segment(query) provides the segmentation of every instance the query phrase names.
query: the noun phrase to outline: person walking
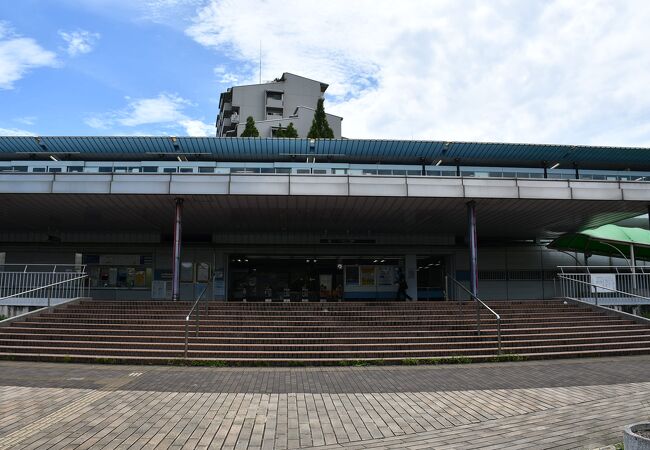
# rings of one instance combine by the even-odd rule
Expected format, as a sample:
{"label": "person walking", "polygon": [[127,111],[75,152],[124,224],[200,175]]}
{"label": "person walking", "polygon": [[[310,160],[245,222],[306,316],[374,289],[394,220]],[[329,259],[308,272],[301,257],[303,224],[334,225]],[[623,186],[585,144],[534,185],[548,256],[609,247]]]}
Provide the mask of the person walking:
{"label": "person walking", "polygon": [[400,274],[398,282],[398,286],[397,299],[398,301],[405,300],[413,300],[411,296],[407,293],[408,287],[408,285],[405,278],[403,274]]}

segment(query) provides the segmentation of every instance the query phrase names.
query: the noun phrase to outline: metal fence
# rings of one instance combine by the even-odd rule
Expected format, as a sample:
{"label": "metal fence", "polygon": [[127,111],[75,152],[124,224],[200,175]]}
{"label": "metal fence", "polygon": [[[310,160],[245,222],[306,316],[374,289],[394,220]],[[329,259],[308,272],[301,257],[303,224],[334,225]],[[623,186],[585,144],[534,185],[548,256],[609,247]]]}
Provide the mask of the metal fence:
{"label": "metal fence", "polygon": [[608,306],[631,305],[650,305],[650,267],[610,266],[558,266],[559,271],[556,283],[560,296],[566,298],[572,298],[598,305]]}
{"label": "metal fence", "polygon": [[8,298],[17,299],[44,299],[57,300],[74,298],[84,296],[85,290],[87,286],[86,279],[87,278],[85,265],[69,265],[35,264],[21,265],[5,264],[0,266],[0,301]]}

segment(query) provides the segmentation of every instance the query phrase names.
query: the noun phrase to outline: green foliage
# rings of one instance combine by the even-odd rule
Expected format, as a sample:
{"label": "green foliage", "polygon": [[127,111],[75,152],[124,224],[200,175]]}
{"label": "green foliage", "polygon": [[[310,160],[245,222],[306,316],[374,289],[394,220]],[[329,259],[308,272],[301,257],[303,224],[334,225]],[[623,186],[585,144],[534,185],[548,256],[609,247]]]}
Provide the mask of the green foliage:
{"label": "green foliage", "polygon": [[438,358],[433,357],[429,358],[423,358],[418,360],[419,364],[428,365],[434,365],[443,364],[444,362],[444,358]]}
{"label": "green foliage", "polygon": [[294,360],[290,360],[292,361],[288,361],[287,364],[290,367],[303,367],[306,365],[304,361]]}
{"label": "green foliage", "polygon": [[7,319],[8,317],[4,315],[0,314],[0,321]]}
{"label": "green foliage", "polygon": [[241,135],[241,137],[259,137],[259,132],[255,126],[255,122],[252,116],[248,116],[246,120],[246,123],[245,128]]}
{"label": "green foliage", "polygon": [[324,109],[324,100],[319,98],[310,130],[307,136],[309,138],[326,138],[330,139],[334,138],[334,134],[327,121]]}
{"label": "green foliage", "polygon": [[399,362],[403,365],[428,365],[451,364],[467,364],[472,362],[471,358],[464,356],[450,356],[452,357],[437,358],[433,357],[429,358],[409,358],[403,359]]}
{"label": "green foliage", "polygon": [[415,358],[406,358],[401,360],[401,364],[404,365],[417,365],[419,364],[419,360]]}
{"label": "green foliage", "polygon": [[165,362],[166,365],[177,366],[182,366],[186,365],[186,360],[182,359],[170,359]]}
{"label": "green foliage", "polygon": [[299,138],[298,133],[294,126],[292,122],[285,128],[286,129],[280,128],[274,132],[274,137],[279,138]]}
{"label": "green foliage", "polygon": [[212,367],[226,367],[227,365],[225,361],[215,360],[189,360],[191,361],[187,361],[187,365],[191,366]]}
{"label": "green foliage", "polygon": [[69,363],[72,362],[72,357],[68,355],[62,357],[61,361],[65,363]]}
{"label": "green foliage", "polygon": [[385,360],[381,359],[369,359],[367,360],[342,360],[337,363],[341,366],[351,366],[355,367],[374,366],[380,366],[385,364]]}
{"label": "green foliage", "polygon": [[339,366],[366,366],[367,362],[366,361],[356,360],[343,360],[339,361]]}
{"label": "green foliage", "polygon": [[510,362],[522,361],[526,360],[526,356],[510,353],[503,353],[505,354],[497,355],[490,359],[491,362],[505,362],[512,361]]}
{"label": "green foliage", "polygon": [[119,361],[113,358],[97,358],[92,361],[93,362],[99,364],[117,364],[120,362]]}

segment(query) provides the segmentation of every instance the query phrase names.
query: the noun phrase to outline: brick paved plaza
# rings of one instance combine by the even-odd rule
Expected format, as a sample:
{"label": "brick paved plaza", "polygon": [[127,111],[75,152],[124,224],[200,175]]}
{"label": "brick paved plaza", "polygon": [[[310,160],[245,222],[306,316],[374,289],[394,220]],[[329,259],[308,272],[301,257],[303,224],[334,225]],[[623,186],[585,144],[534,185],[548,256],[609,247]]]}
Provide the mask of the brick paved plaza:
{"label": "brick paved plaza", "polygon": [[0,448],[328,448],[458,448],[595,448],[620,441],[623,424],[650,419],[650,356],[611,358],[422,367],[234,368],[84,365],[2,361],[0,367]]}

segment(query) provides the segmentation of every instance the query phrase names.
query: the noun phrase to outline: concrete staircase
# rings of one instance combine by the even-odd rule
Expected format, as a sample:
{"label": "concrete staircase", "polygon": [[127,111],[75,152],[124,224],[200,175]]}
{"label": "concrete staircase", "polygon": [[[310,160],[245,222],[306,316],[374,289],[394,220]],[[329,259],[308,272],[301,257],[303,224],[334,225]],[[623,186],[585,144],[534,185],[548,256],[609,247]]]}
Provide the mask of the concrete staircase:
{"label": "concrete staircase", "polygon": [[[194,320],[190,321],[188,358],[192,360],[221,361],[242,364],[337,364],[345,360],[383,360],[387,363],[399,363],[411,358],[443,358],[458,356],[479,360],[491,360],[497,353],[496,321],[486,310],[481,313],[482,333],[477,337],[475,303],[450,302],[293,303],[285,304],[209,302],[207,314],[203,305],[199,334],[195,337]],[[185,318],[191,304],[186,302],[83,301],[77,304],[60,307],[0,328],[0,358],[35,360],[91,361],[143,363],[168,363],[183,358]],[[502,344],[504,353],[520,355],[529,359],[637,354],[650,353],[650,326],[558,301],[488,302],[502,317]]]}

